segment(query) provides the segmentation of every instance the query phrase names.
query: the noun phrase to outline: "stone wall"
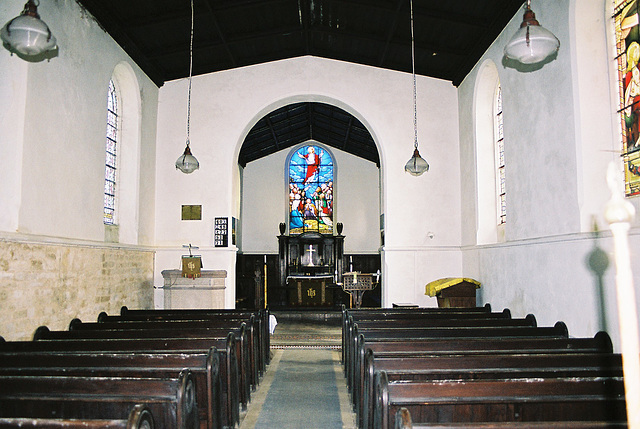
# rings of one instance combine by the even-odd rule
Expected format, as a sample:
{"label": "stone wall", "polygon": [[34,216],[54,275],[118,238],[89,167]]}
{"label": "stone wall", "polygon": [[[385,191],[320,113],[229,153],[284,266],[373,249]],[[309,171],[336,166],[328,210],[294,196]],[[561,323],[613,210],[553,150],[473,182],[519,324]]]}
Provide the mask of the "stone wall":
{"label": "stone wall", "polygon": [[154,251],[104,246],[97,247],[83,244],[36,243],[0,240],[0,335],[7,340],[30,340],[37,326],[45,325],[54,330],[66,330],[72,318],[79,318],[84,321],[96,321],[98,314],[103,311],[112,314],[119,313],[121,306],[126,305],[131,308],[153,308],[153,275]]}

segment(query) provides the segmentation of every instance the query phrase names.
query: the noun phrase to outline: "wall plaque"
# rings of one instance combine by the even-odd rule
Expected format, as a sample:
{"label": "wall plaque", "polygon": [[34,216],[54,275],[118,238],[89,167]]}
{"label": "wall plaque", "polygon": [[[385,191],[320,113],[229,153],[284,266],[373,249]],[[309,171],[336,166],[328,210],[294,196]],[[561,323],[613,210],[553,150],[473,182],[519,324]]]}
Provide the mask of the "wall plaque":
{"label": "wall plaque", "polygon": [[182,220],[202,220],[202,205],[182,205]]}

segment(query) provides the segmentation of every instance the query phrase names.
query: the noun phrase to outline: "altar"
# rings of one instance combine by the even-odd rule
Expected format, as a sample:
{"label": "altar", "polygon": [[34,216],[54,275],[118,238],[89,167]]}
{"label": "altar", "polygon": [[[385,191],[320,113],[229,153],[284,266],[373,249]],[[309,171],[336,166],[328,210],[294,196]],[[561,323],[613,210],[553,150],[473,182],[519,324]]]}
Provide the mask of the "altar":
{"label": "altar", "polygon": [[288,294],[288,304],[291,306],[302,306],[306,307],[321,306],[329,306],[333,305],[333,290],[328,288],[328,285],[332,284],[334,279],[332,275],[318,275],[316,276],[290,276],[287,278]]}
{"label": "altar", "polygon": [[344,236],[340,235],[321,234],[314,232],[307,232],[302,234],[292,235],[281,234],[278,238],[279,244],[278,273],[280,285],[286,292],[286,303],[280,303],[291,307],[300,307],[333,306],[335,302],[336,284],[341,283],[343,268],[343,250]]}

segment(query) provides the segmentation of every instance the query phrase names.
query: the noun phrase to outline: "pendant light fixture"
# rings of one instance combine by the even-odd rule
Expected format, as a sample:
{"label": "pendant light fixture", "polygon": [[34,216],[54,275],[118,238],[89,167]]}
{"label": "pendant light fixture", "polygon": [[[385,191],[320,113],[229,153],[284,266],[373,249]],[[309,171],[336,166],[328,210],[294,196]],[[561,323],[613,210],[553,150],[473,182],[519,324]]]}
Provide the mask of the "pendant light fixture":
{"label": "pendant light fixture", "polygon": [[524,64],[535,64],[543,61],[558,51],[560,46],[560,42],[554,34],[540,25],[531,9],[531,0],[527,0],[524,13],[523,20],[518,30],[505,47],[504,52],[506,57],[517,61]]}
{"label": "pendant light fixture", "polygon": [[39,0],[37,4],[32,0],[28,0],[21,14],[8,22],[0,31],[0,37],[12,53],[16,52],[26,57],[34,57],[56,48],[56,39],[52,34],[47,24],[42,21],[37,11]]}
{"label": "pendant light fixture", "polygon": [[192,75],[193,42],[194,26],[194,5],[193,0],[191,0],[191,21],[190,44],[190,63],[189,67],[188,90],[187,117],[187,130],[186,147],[183,154],[177,160],[175,164],[175,168],[186,174],[190,174],[199,168],[199,162],[192,154],[190,148],[190,113],[191,97]]}
{"label": "pendant light fixture", "polygon": [[413,89],[413,99],[414,121],[414,151],[412,156],[405,166],[405,171],[414,176],[419,176],[429,170],[429,165],[420,155],[418,149],[417,114],[417,101],[416,84],[415,61],[415,46],[414,35],[413,12],[413,0],[410,0],[411,32],[411,43],[412,65]]}

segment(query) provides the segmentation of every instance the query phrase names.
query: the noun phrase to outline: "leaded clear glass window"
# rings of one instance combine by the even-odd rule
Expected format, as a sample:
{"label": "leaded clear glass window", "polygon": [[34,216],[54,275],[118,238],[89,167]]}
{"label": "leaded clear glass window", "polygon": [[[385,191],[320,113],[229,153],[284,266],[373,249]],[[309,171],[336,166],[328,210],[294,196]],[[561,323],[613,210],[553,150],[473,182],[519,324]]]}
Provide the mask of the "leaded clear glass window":
{"label": "leaded clear glass window", "polygon": [[640,5],[637,0],[614,0],[614,21],[616,37],[616,56],[619,92],[619,116],[622,138],[621,155],[624,163],[625,191],[626,196],[640,195],[640,57]]}
{"label": "leaded clear glass window", "polygon": [[104,223],[110,225],[116,224],[116,195],[117,173],[117,154],[118,132],[118,103],[116,87],[112,79],[109,83],[107,102],[107,117],[106,140],[105,174],[104,191]]}
{"label": "leaded clear glass window", "polygon": [[317,145],[304,145],[294,150],[290,157],[288,165],[289,203],[289,234],[300,234],[306,232],[315,232],[323,234],[333,234],[333,215],[334,165],[332,157],[329,151]]}
{"label": "leaded clear glass window", "polygon": [[496,183],[497,205],[497,220],[498,224],[502,224],[506,223],[506,197],[505,174],[504,140],[503,127],[502,93],[499,82],[496,87],[494,103],[494,131],[496,158]]}

